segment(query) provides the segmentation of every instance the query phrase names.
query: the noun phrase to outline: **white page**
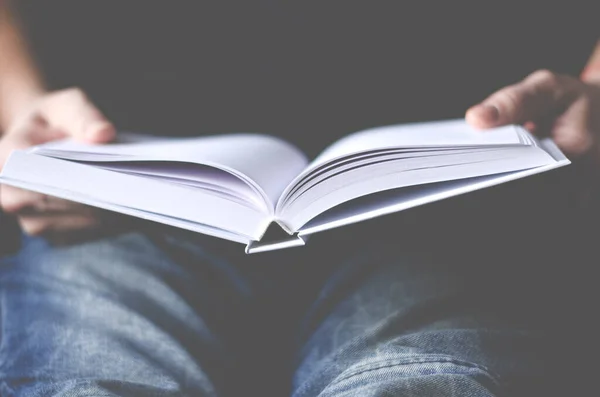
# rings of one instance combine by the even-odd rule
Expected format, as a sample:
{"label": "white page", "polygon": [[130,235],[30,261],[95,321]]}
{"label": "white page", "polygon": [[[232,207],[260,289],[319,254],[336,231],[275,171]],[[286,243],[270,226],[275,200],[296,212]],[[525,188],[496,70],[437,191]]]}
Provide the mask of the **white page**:
{"label": "white page", "polygon": [[462,194],[512,181],[571,164],[570,162],[549,138],[540,142],[540,146],[553,157],[554,162],[546,166],[517,171],[467,179],[462,179],[425,186],[421,189],[417,188],[397,189],[366,197],[359,203],[350,202],[346,204],[319,215],[302,227],[298,235],[307,235],[389,214]]}
{"label": "white page", "polygon": [[102,208],[113,209],[120,212],[124,208],[134,209],[145,213],[151,213],[205,225],[237,235],[249,240],[256,240],[261,237],[272,218],[269,214],[251,207],[228,200],[205,191],[145,178],[118,173],[68,161],[41,156],[22,151],[14,151],[10,156],[0,175],[0,182],[17,186],[21,184],[28,189]]}
{"label": "white page", "polygon": [[[456,179],[462,179],[546,166],[557,162],[540,147],[523,147],[508,148],[506,156],[500,156],[496,153],[483,153],[479,162],[470,161],[466,155],[464,162],[460,163],[453,161],[444,166],[436,167],[419,167],[413,170],[401,160],[387,164],[376,164],[370,167],[360,168],[347,175],[342,174],[323,183],[320,189],[309,190],[302,196],[278,211],[278,219],[291,230],[296,231],[312,218],[340,204],[356,198],[382,191],[408,186],[433,183]],[[492,158],[486,161],[486,157]]]}
{"label": "white page", "polygon": [[443,147],[501,145],[521,145],[525,143],[522,136],[524,131],[521,127],[511,125],[484,131],[477,130],[471,127],[462,119],[454,120],[407,124],[387,126],[370,129],[352,134],[334,143],[326,149],[311,163],[311,167],[334,159],[339,157],[361,152],[390,148],[407,148]]}
{"label": "white page", "polygon": [[108,170],[146,177],[152,177],[157,179],[218,192],[230,196],[234,199],[244,201],[258,208],[269,211],[269,206],[265,206],[265,204],[261,197],[257,197],[256,191],[245,182],[233,175],[225,171],[216,168],[198,164],[180,163],[162,163],[124,162],[120,163],[108,162],[96,162],[89,165]]}
{"label": "white page", "polygon": [[[212,194],[243,205],[260,210],[261,209],[267,213],[267,211],[263,206],[263,202],[257,203],[250,200],[239,197],[241,196],[236,192],[227,191],[220,186],[214,185],[207,183],[195,181],[183,180],[182,179],[165,176],[158,177],[149,175],[143,175],[136,173],[126,172],[119,170],[118,172],[139,177],[150,178],[158,181],[170,183],[178,185],[190,187],[196,189],[203,190]],[[108,168],[103,168],[100,169],[111,170]]]}
{"label": "white page", "polygon": [[32,152],[43,155],[79,161],[172,161],[187,162],[207,165],[228,171],[261,189],[272,207],[287,184],[306,167],[308,161],[303,153],[292,145],[278,138],[256,134],[231,134],[227,135],[193,138],[146,138],[144,142],[136,143],[101,145],[87,145],[70,141],[55,142],[34,148]]}
{"label": "white page", "polygon": [[180,228],[244,244],[249,244],[252,240],[251,238],[204,224],[193,222],[183,219],[141,210],[98,200],[75,193],[46,186],[32,185],[26,182],[9,179],[0,176],[0,183],[9,185],[23,189],[34,191],[56,197],[58,197],[111,211],[118,212],[123,214]]}
{"label": "white page", "polygon": [[[473,165],[475,171],[483,175],[489,172],[488,168],[498,160],[505,160],[511,170],[543,165],[552,161],[552,157],[537,147],[497,147],[493,150],[487,147],[480,150],[461,151],[463,150],[437,152],[442,154],[435,156],[401,157],[385,161],[380,161],[373,159],[361,167],[355,167],[339,172],[332,171],[331,176],[301,190],[287,200],[282,207],[277,207],[277,213],[286,212],[291,205],[302,207],[315,200],[331,193],[335,190],[344,188],[353,184],[367,184],[376,177],[393,173],[398,177],[395,183],[402,179],[408,185],[424,183],[430,183],[418,179],[417,175],[431,169],[434,176],[439,172],[444,172],[441,167],[446,167],[456,165]],[[385,160],[384,155],[381,160]]]}
{"label": "white page", "polygon": [[471,156],[475,151],[479,154],[501,151],[505,148],[494,148],[477,148],[444,150],[408,151],[404,150],[392,151],[387,151],[376,154],[360,155],[353,156],[350,160],[328,163],[329,165],[319,168],[318,172],[314,172],[305,176],[302,180],[298,179],[290,188],[286,190],[278,202],[277,209],[282,208],[297,197],[314,186],[334,175],[348,171],[355,168],[368,166],[387,161],[403,159],[407,168],[424,163],[435,167],[441,160],[444,164],[454,157],[458,162],[465,156]]}
{"label": "white page", "polygon": [[346,208],[339,207],[339,211],[326,212],[310,221],[300,230],[299,235],[304,236],[354,223],[397,212],[444,199],[515,180],[521,178],[548,171],[558,167],[568,165],[569,161],[564,162],[558,162],[543,167],[467,179],[455,180],[429,186],[425,186],[423,190],[413,189],[405,191],[401,189],[386,191],[379,195],[374,195],[371,200],[367,200],[359,206],[352,206],[350,202]]}

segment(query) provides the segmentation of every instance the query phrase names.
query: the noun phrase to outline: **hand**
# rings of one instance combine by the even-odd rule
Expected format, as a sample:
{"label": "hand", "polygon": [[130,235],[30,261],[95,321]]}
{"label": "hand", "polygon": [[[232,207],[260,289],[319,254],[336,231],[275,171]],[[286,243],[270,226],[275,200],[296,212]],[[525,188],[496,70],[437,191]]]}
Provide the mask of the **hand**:
{"label": "hand", "polygon": [[600,84],[585,83],[573,77],[553,73],[545,70],[535,72],[517,84],[503,88],[490,96],[481,103],[469,109],[466,114],[466,121],[476,128],[487,128],[510,124],[522,124],[531,131],[537,134],[548,134],[567,155],[574,159],[585,157],[600,163]]}
{"label": "hand", "polygon": [[[70,137],[86,143],[107,143],[115,137],[115,128],[88,99],[79,89],[68,89],[45,95],[35,102],[31,109],[16,120],[0,140],[0,171],[12,150],[23,149],[50,141]],[[4,185],[0,188],[0,206],[7,213],[16,215],[23,231],[31,235],[42,235],[52,237],[92,229],[100,223],[96,211],[91,207]]]}

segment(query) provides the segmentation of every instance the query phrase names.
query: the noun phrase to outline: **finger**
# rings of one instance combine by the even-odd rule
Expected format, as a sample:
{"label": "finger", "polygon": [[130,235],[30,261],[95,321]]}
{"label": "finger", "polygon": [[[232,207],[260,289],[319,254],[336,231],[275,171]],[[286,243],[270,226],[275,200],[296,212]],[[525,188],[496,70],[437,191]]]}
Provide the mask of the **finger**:
{"label": "finger", "polygon": [[23,150],[36,145],[63,138],[66,134],[59,129],[50,127],[45,119],[39,113],[34,112],[18,120],[0,140],[0,171],[11,152],[15,150]]}
{"label": "finger", "polygon": [[114,127],[80,89],[68,89],[50,95],[44,99],[40,105],[40,111],[44,117],[48,122],[50,127],[59,129],[69,136],[90,143],[105,143],[114,139],[116,133]]}
{"label": "finger", "polygon": [[589,152],[594,143],[594,131],[591,131],[591,107],[589,101],[586,97],[581,97],[576,101],[556,120],[551,129],[551,134],[554,141],[567,155],[581,156]]}
{"label": "finger", "polygon": [[36,202],[43,200],[43,195],[32,191],[20,189],[9,185],[2,185],[0,192],[0,204],[5,213],[16,214],[31,208]]}
{"label": "finger", "polygon": [[477,128],[487,128],[509,124],[522,124],[529,121],[537,121],[551,114],[563,109],[576,99],[581,85],[575,79],[565,76],[561,76],[548,71],[537,71],[519,83],[502,89],[493,94],[481,103],[469,109],[466,114],[466,121]]}
{"label": "finger", "polygon": [[97,226],[99,222],[97,218],[89,215],[73,214],[53,214],[49,215],[37,215],[23,216],[18,218],[22,230],[26,233],[32,236],[41,236],[58,233],[78,231],[91,229]]}
{"label": "finger", "polygon": [[40,199],[24,211],[19,212],[18,215],[25,213],[44,214],[67,213],[87,214],[93,212],[92,208],[83,204],[77,203],[70,201],[46,195],[41,195]]}
{"label": "finger", "polygon": [[85,205],[23,189],[16,188],[5,184],[0,190],[0,203],[5,212],[12,214],[19,215],[53,213],[61,213],[68,212],[84,214],[91,213],[93,209]]}
{"label": "finger", "polygon": [[538,124],[537,124],[533,122],[529,121],[525,123],[524,123],[523,127],[529,131],[530,133],[534,133],[536,132],[538,128]]}

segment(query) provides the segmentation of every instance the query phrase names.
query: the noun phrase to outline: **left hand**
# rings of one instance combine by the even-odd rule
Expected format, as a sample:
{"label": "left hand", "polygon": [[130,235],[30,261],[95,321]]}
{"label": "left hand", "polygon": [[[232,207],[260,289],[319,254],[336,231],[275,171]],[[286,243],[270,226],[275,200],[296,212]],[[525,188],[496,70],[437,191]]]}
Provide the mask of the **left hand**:
{"label": "left hand", "polygon": [[585,83],[576,78],[558,74],[545,70],[541,70],[533,73],[519,83],[503,88],[466,112],[466,121],[476,128],[488,128],[511,124],[522,124],[531,131],[537,134],[548,134],[566,155],[574,159],[585,157],[600,165],[600,83]]}
{"label": "left hand", "polygon": [[[29,148],[35,145],[69,137],[84,142],[92,144],[108,143],[116,136],[115,128],[93,104],[82,91],[75,89],[68,89],[44,95],[33,102],[25,112],[17,117],[0,141],[0,172],[12,150]],[[100,226],[106,227],[106,217],[103,212],[91,207],[27,190],[18,189],[4,184],[0,190],[0,208],[9,215],[14,215],[25,233],[35,236],[42,236],[55,242],[67,242],[77,240],[85,235],[96,233]]]}

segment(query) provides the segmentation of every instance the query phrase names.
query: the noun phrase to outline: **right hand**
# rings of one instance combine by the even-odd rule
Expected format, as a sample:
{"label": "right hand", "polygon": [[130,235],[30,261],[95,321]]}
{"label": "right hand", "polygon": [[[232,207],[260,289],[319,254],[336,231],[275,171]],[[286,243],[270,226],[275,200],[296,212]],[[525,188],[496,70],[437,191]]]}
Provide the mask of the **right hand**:
{"label": "right hand", "polygon": [[[116,132],[113,126],[79,89],[68,89],[47,94],[38,99],[28,111],[18,116],[0,140],[0,172],[10,153],[16,149],[24,149],[54,140],[70,137],[85,143],[97,144],[106,143],[114,139]],[[92,229],[99,224],[99,218],[96,210],[84,205],[5,185],[0,187],[0,206],[5,212],[16,216],[23,231],[31,235],[55,236]]]}

